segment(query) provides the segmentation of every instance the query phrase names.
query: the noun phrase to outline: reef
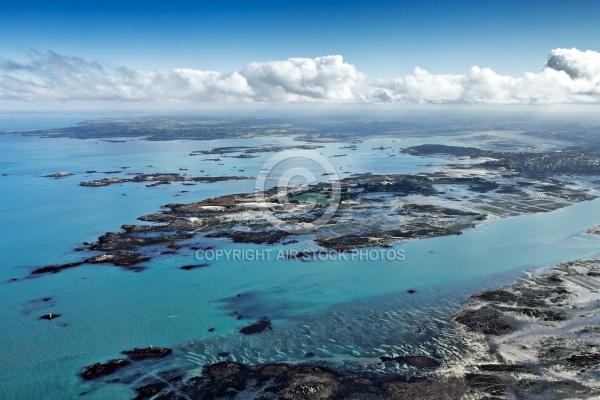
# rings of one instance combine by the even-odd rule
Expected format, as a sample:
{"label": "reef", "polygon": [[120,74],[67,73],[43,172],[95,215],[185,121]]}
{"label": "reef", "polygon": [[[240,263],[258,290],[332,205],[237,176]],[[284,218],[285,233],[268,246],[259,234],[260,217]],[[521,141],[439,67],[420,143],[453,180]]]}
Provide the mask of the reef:
{"label": "reef", "polygon": [[272,330],[272,326],[271,322],[268,318],[264,317],[254,323],[245,327],[240,329],[240,333],[246,335],[250,335],[264,332],[266,329]]}
{"label": "reef", "polygon": [[[596,198],[600,182],[591,175],[579,175],[576,180],[571,173],[596,174],[595,164],[600,162],[592,153],[585,155],[575,152],[547,153],[531,158],[533,165],[525,164],[529,153],[498,152],[458,146],[424,145],[403,150],[414,155],[446,154],[456,162],[436,172],[413,174],[355,174],[339,180],[339,189],[326,182],[297,187],[281,192],[274,188],[260,192],[231,194],[183,204],[175,203],[166,204],[160,212],[140,216],[139,220],[150,224],[124,224],[119,232],[106,232],[93,243],[85,243],[76,250],[102,252],[98,255],[71,263],[38,267],[33,270],[34,275],[57,272],[86,264],[111,264],[137,271],[143,270],[140,264],[162,255],[202,248],[215,239],[228,239],[236,243],[293,245],[297,236],[306,234],[306,226],[314,244],[322,249],[343,252],[375,247],[387,248],[398,242],[440,236],[459,235],[466,229],[473,228],[485,220],[552,211],[571,204]],[[98,186],[122,182],[149,182],[153,185],[177,182],[188,184],[199,181],[215,182],[228,179],[249,179],[242,176],[196,178],[178,174],[133,174],[132,178],[111,178],[81,183],[85,185]],[[563,176],[551,177],[537,172],[538,163],[557,162],[553,173],[564,172]],[[198,151],[223,154],[257,150],[253,148],[232,147]],[[325,222],[310,226],[322,217],[326,217]],[[490,321],[495,311],[487,311]],[[546,318],[557,318],[561,316],[548,314]],[[524,314],[537,311],[523,309]],[[505,160],[500,165],[493,160]],[[264,152],[273,148],[261,147]]]}
{"label": "reef", "polygon": [[42,177],[53,178],[62,178],[70,176],[75,175],[75,174],[68,172],[57,172],[51,174],[45,175]]}
{"label": "reef", "polygon": [[[139,173],[141,174],[133,174],[133,178],[123,178],[117,177],[105,178],[97,180],[88,181],[79,183],[81,186],[94,187],[99,187],[132,182],[139,183],[150,182],[149,187],[155,187],[161,185],[167,185],[174,182],[189,183],[210,183],[234,180],[240,180],[253,179],[252,177],[240,176],[224,176],[216,177],[212,176],[198,177],[193,177],[176,173],[167,173],[145,174]],[[114,173],[120,172],[119,170]]]}
{"label": "reef", "polygon": [[94,380],[103,377],[108,376],[114,373],[125,366],[130,365],[131,361],[124,359],[113,359],[103,363],[96,363],[87,367],[81,372],[80,377],[85,380]]}
{"label": "reef", "polygon": [[172,349],[160,347],[155,347],[151,346],[146,348],[135,348],[132,350],[123,351],[122,353],[132,360],[138,360],[152,358],[161,358],[171,354],[172,353]]}
{"label": "reef", "polygon": [[88,258],[78,262],[46,266],[37,268],[32,271],[30,275],[36,275],[56,273],[60,272],[64,270],[80,266],[86,264],[112,264],[137,273],[145,269],[137,264],[146,262],[150,260],[150,257],[143,256],[139,253],[131,252],[116,252],[111,254],[104,254]]}
{"label": "reef", "polygon": [[132,350],[123,351],[122,354],[126,355],[126,358],[112,359],[104,363],[96,363],[86,367],[83,370],[80,374],[80,377],[85,380],[94,380],[111,375],[125,367],[131,366],[144,360],[162,358],[172,354],[172,349],[160,347],[151,347],[145,348],[136,348]]}
{"label": "reef", "polygon": [[[225,361],[203,367],[201,374],[164,385],[159,392],[152,391],[152,395],[157,395],[161,398],[189,398],[214,399],[235,398],[241,396],[248,398],[300,400],[326,399],[339,400],[352,398],[387,399],[458,399],[467,392],[468,387],[464,382],[455,379],[437,380],[423,378],[415,379],[405,379],[404,377],[386,378],[374,375],[363,376],[338,372],[324,366],[273,364],[250,366],[234,362]],[[146,386],[135,388],[137,393],[142,392]]]}

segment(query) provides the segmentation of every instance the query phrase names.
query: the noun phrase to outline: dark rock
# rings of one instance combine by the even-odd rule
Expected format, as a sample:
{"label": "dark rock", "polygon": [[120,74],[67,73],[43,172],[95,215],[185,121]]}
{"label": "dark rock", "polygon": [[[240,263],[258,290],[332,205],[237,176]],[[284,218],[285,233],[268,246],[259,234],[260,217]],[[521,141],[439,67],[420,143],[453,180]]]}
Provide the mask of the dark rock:
{"label": "dark rock", "polygon": [[247,380],[251,377],[251,373],[245,365],[233,362],[224,361],[205,367],[203,373],[204,377],[208,379],[206,383],[203,378],[198,381],[204,383],[202,389],[195,398],[204,399],[231,398],[235,393],[243,391],[247,386]]}
{"label": "dark rock", "polygon": [[85,264],[111,264],[122,267],[139,273],[144,268],[137,266],[137,264],[149,261],[151,257],[144,256],[136,252],[117,252],[113,254],[104,254],[88,258],[78,262],[69,263],[58,265],[53,265],[36,268],[30,274],[34,275],[56,273],[60,272],[64,270],[81,266]]}
{"label": "dark rock", "polygon": [[[449,380],[438,381],[430,380],[418,380],[408,382],[401,380],[384,383],[385,391],[392,395],[392,399],[423,400],[449,400],[462,399],[468,388],[462,380],[454,379]],[[374,399],[378,399],[382,397],[371,397]]]}
{"label": "dark rock", "polygon": [[572,367],[581,368],[596,368],[600,366],[600,354],[596,353],[582,353],[580,354],[575,354],[570,356],[566,358],[566,362]]}
{"label": "dark rock", "polygon": [[75,263],[70,263],[59,265],[53,265],[41,267],[35,269],[30,273],[33,275],[41,274],[56,273],[66,269],[77,267],[83,264],[83,262],[73,262]]}
{"label": "dark rock", "polygon": [[59,317],[63,314],[57,314],[49,313],[44,315],[43,315],[38,319],[51,320]]}
{"label": "dark rock", "polygon": [[307,352],[304,356],[307,358],[312,358],[316,356],[317,355],[313,352]]}
{"label": "dark rock", "polygon": [[539,318],[545,321],[564,321],[567,319],[566,315],[563,310],[557,309],[546,309],[526,308],[522,308],[521,311],[523,314],[534,318]]}
{"label": "dark rock", "polygon": [[191,270],[201,268],[209,267],[211,265],[207,263],[201,263],[203,264],[185,265],[179,268],[183,270]]}
{"label": "dark rock", "polygon": [[114,359],[104,363],[97,363],[90,366],[86,367],[80,375],[81,378],[85,380],[92,380],[113,374],[116,371],[130,364],[130,361],[125,359]]}
{"label": "dark rock", "polygon": [[243,243],[266,244],[273,244],[278,242],[282,239],[290,236],[290,233],[282,230],[270,230],[266,231],[249,232],[245,231],[223,231],[212,233],[205,236],[218,238],[222,237],[231,239],[234,243]]}
{"label": "dark rock", "polygon": [[399,356],[395,357],[383,356],[379,356],[380,360],[383,362],[389,362],[394,361],[399,363],[403,363],[414,367],[421,368],[432,368],[437,367],[441,364],[438,361],[432,358],[424,356]]}
{"label": "dark rock", "polygon": [[269,377],[279,376],[286,373],[290,370],[290,367],[286,365],[282,364],[271,364],[264,366],[260,371],[261,375],[263,375]]}
{"label": "dark rock", "polygon": [[515,302],[518,296],[511,292],[501,289],[497,290],[491,290],[482,292],[477,294],[471,297],[485,301],[498,302],[502,302],[506,303]]}
{"label": "dark rock", "polygon": [[416,293],[416,290],[412,289],[411,289],[407,290],[408,295],[409,294],[413,294]]}
{"label": "dark rock", "polygon": [[102,263],[109,263],[118,266],[124,267],[128,267],[136,265],[150,260],[150,257],[144,256],[142,254],[135,252],[119,252],[112,254],[105,254],[98,256],[92,257],[85,260],[85,263],[95,264]]}
{"label": "dark rock", "polygon": [[134,348],[133,350],[123,351],[122,354],[127,355],[130,359],[134,360],[138,360],[150,358],[161,358],[170,355],[173,350],[168,348],[156,347],[151,346],[146,348]]}
{"label": "dark rock", "polygon": [[[291,366],[279,363],[254,366],[248,366],[234,362],[224,361],[205,366],[201,374],[188,379],[168,380],[159,375],[160,379],[169,383],[169,387],[158,386],[154,388],[149,385],[147,394],[157,399],[185,398],[202,399],[228,399],[237,398],[298,400],[327,399],[337,400],[346,399],[419,399],[442,400],[461,398],[467,388],[466,384],[459,379],[438,381],[431,379],[418,378],[409,380],[373,375],[358,375],[354,372],[348,373],[336,372],[321,366],[309,365]],[[142,382],[148,384],[160,383],[155,380]]]}
{"label": "dark rock", "polygon": [[263,332],[267,329],[271,329],[272,331],[272,325],[270,321],[270,320],[265,317],[263,317],[256,322],[241,329],[240,332],[245,335],[249,335]]}
{"label": "dark rock", "polygon": [[482,364],[477,366],[477,368],[482,371],[491,372],[502,372],[523,373],[531,373],[531,370],[527,367],[523,365],[519,364]]}
{"label": "dark rock", "polygon": [[338,392],[340,384],[335,374],[323,368],[308,366],[300,366],[293,368],[290,372],[290,376],[291,380],[286,387],[277,393],[279,398],[287,400],[296,400],[331,399]]}
{"label": "dark rock", "polygon": [[224,361],[208,366],[206,370],[209,375],[213,378],[217,378],[221,379],[228,378],[241,372],[246,371],[247,367],[242,364],[234,362],[230,362]]}
{"label": "dark rock", "polygon": [[494,335],[500,335],[512,332],[517,329],[517,325],[515,321],[509,318],[497,310],[489,306],[484,306],[477,309],[468,309],[460,311],[454,318],[455,321],[464,325],[471,331]]}
{"label": "dark rock", "polygon": [[133,400],[146,400],[150,399],[167,387],[169,385],[165,382],[158,381],[136,388],[135,391],[138,395]]}
{"label": "dark rock", "polygon": [[507,388],[507,383],[501,378],[495,375],[469,373],[465,375],[465,380],[468,386],[476,389],[493,396],[504,396],[506,392]]}

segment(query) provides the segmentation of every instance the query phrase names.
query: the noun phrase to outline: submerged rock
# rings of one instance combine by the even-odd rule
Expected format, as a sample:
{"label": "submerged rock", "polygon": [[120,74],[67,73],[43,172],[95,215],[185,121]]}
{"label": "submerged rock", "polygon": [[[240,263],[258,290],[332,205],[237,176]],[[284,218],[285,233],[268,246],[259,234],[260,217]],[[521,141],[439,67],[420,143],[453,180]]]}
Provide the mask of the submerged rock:
{"label": "submerged rock", "polygon": [[193,270],[195,269],[208,267],[211,265],[207,263],[201,263],[203,264],[185,265],[179,268],[183,270]]}
{"label": "submerged rock", "polygon": [[241,329],[240,332],[245,335],[249,335],[263,332],[267,329],[271,329],[272,331],[272,326],[271,322],[268,318],[264,317],[263,317],[256,322]]}
{"label": "submerged rock", "polygon": [[105,363],[96,363],[90,366],[86,367],[80,375],[81,378],[85,380],[92,380],[97,379],[101,377],[107,376],[112,374],[118,370],[132,363],[126,359],[112,359]]}
{"label": "submerged rock", "polygon": [[[139,362],[146,359],[153,359],[165,357],[171,354],[172,350],[168,348],[156,347],[151,347],[145,348],[135,348],[132,350],[128,350],[121,352],[128,357],[126,358],[113,359],[103,363],[98,363],[85,367],[82,373],[79,376],[85,380],[93,380],[110,375],[124,367],[131,365],[135,362]],[[143,390],[148,392],[148,388]]]}
{"label": "submerged rock", "polygon": [[161,381],[155,381],[157,382],[150,383],[140,387],[136,388],[135,391],[138,395],[133,400],[145,400],[150,399],[167,387],[168,387],[168,383]]}

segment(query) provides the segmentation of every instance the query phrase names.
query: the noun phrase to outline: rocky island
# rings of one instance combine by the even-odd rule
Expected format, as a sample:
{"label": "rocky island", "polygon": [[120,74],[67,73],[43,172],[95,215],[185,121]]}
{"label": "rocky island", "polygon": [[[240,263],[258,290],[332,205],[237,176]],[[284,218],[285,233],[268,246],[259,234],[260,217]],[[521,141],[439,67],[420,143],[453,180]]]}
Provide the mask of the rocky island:
{"label": "rocky island", "polygon": [[[340,180],[339,201],[336,212],[328,222],[311,233],[314,243],[324,249],[342,252],[371,247],[386,247],[401,241],[437,236],[456,235],[488,219],[503,218],[525,214],[551,211],[578,202],[598,198],[598,182],[593,178],[600,170],[600,157],[591,153],[572,152],[568,154],[550,153],[531,158],[530,154],[495,152],[451,146],[425,145],[404,149],[407,153],[417,155],[442,153],[452,157],[454,163],[437,172],[410,174],[355,174]],[[301,233],[280,229],[265,219],[265,206],[282,223],[300,225],[317,220],[335,198],[331,187],[326,182],[291,189],[282,195],[275,188],[261,192],[227,195],[186,204],[168,203],[161,212],[138,217],[149,225],[123,225],[121,232],[108,232],[93,243],[85,243],[79,250],[101,253],[73,263],[34,268],[32,275],[50,273],[85,264],[109,264],[140,270],[138,265],[166,252],[206,247],[203,238],[226,238],[239,243],[271,244],[276,243],[293,243],[293,237]],[[81,183],[86,186],[101,186],[122,182],[153,182],[159,184],[172,182],[213,181],[250,178],[241,176],[192,178],[178,174],[136,174],[131,179],[113,178]],[[556,164],[551,174],[541,174],[536,163],[524,160],[548,160]]]}
{"label": "rocky island", "polygon": [[107,178],[79,183],[81,186],[94,187],[99,187],[131,182],[141,183],[142,182],[150,182],[150,186],[166,185],[175,182],[189,183],[193,182],[210,183],[232,180],[240,180],[253,179],[252,177],[238,176],[229,176],[213,177],[209,176],[201,177],[193,177],[176,173],[167,173],[145,174],[140,173],[136,174],[132,174],[133,178],[121,178],[117,177]]}

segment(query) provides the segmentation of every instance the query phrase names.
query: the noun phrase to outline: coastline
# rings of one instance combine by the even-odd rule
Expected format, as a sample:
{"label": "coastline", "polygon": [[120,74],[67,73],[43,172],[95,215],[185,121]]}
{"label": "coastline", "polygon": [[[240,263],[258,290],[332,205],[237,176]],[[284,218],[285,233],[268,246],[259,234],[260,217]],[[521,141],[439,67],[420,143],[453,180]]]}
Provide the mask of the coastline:
{"label": "coastline", "polygon": [[[474,294],[454,314],[452,319],[466,350],[463,358],[442,360],[416,353],[398,354],[394,352],[370,361],[370,366],[350,368],[336,365],[307,352],[306,361],[247,364],[230,358],[224,352],[224,361],[209,363],[190,375],[166,371],[156,374],[167,378],[149,378],[136,388],[137,400],[183,396],[216,399],[240,396],[269,399],[341,399],[368,396],[373,399],[509,399],[522,398],[533,399],[600,398],[600,336],[600,279],[600,259],[586,259],[537,268],[518,282]],[[382,363],[400,365],[407,373],[378,373],[371,366]]]}
{"label": "coastline", "polygon": [[[433,206],[438,206],[438,207],[447,205],[443,203],[446,203],[452,205],[451,208],[456,209],[462,209],[462,202],[454,201],[449,201],[446,199],[435,199],[437,200],[431,202]],[[484,221],[477,221],[477,229],[480,229],[483,225],[487,225],[490,222],[495,221],[501,217],[492,216],[490,213],[490,218]],[[420,206],[423,205],[420,201],[418,202],[412,201],[417,199],[413,198],[415,197],[411,197],[410,202],[411,206],[415,203],[419,204]],[[70,315],[76,322],[76,319],[72,316],[77,314],[72,312],[64,314],[68,319]],[[60,296],[57,295],[57,299],[58,305],[64,307],[64,305],[59,302],[61,301]],[[140,342],[138,343],[134,343],[134,345],[142,345],[146,346],[150,343],[142,342],[144,343]],[[113,188],[108,188],[106,189],[97,189],[99,194],[104,190],[108,191],[112,189]],[[76,185],[75,179],[77,179],[77,177],[72,177],[74,178],[65,178],[67,179],[71,179],[74,185],[75,183]],[[166,168],[165,170],[170,171],[174,171],[178,169],[176,168]],[[79,276],[85,272],[86,271],[80,271],[82,272],[77,271],[76,276]],[[161,344],[169,346],[173,343],[169,342],[165,342]],[[43,295],[50,294],[54,295],[55,294],[51,291],[48,293],[39,293]],[[439,213],[439,210],[432,210],[434,215]],[[469,172],[474,173],[478,171],[472,168]],[[52,284],[52,280],[57,278],[50,278],[48,279]],[[185,254],[186,253],[186,249],[184,249],[181,253]],[[57,322],[62,323],[63,319],[59,319]],[[178,266],[173,266],[174,269],[180,267]],[[204,269],[205,272],[211,270],[209,269]],[[194,279],[195,278],[190,275],[190,279]],[[96,191],[96,189],[91,189],[92,192]],[[129,348],[124,346],[119,349],[125,348]],[[289,264],[293,266],[293,261]],[[96,268],[91,268],[88,270],[93,270]],[[167,254],[167,250],[166,249],[164,254]],[[169,248],[168,252],[169,251],[174,250]],[[452,169],[448,168],[447,172]],[[426,201],[424,201],[425,204],[429,203]],[[58,279],[66,279],[61,277]],[[377,381],[377,379],[373,379],[373,381]],[[30,285],[30,282],[25,283]],[[101,360],[102,357],[97,358]],[[144,190],[150,190],[148,189],[141,189]],[[80,172],[78,175],[82,175]],[[493,176],[489,177],[493,179]],[[471,231],[469,228],[467,231]],[[434,255],[430,255],[431,258]],[[29,265],[27,269],[31,269],[29,267]],[[45,278],[43,282],[46,282]],[[224,240],[222,239],[216,239],[219,240]],[[466,210],[463,209],[463,211],[466,211]],[[468,210],[468,211],[472,211],[473,210]],[[37,265],[41,265],[39,264],[34,264]],[[75,369],[72,371],[75,372]],[[62,311],[64,310],[60,310],[58,311]],[[69,321],[67,322],[71,322],[73,321]],[[458,199],[458,196],[454,196],[457,197]],[[433,198],[430,199],[433,200]],[[204,279],[204,277],[201,278]],[[276,328],[278,328],[277,325]],[[83,189],[86,190],[88,189]],[[185,204],[180,204],[183,205]],[[102,260],[97,260],[100,261]],[[43,265],[45,264],[40,264]],[[153,263],[152,266],[154,265]],[[192,269],[194,268],[189,268]],[[69,272],[72,273],[74,272]],[[109,350],[112,351],[114,350]]]}
{"label": "coastline", "polygon": [[524,281],[493,290],[483,291],[472,296],[470,302],[455,313],[453,319],[474,350],[469,358],[455,365],[450,365],[440,374],[453,376],[456,370],[463,371],[466,379],[482,385],[487,382],[485,393],[503,398],[565,398],[572,396],[578,398],[589,398],[600,395],[600,355],[598,351],[600,326],[600,282],[597,278],[600,274],[600,259],[590,259],[562,263],[537,269]]}

